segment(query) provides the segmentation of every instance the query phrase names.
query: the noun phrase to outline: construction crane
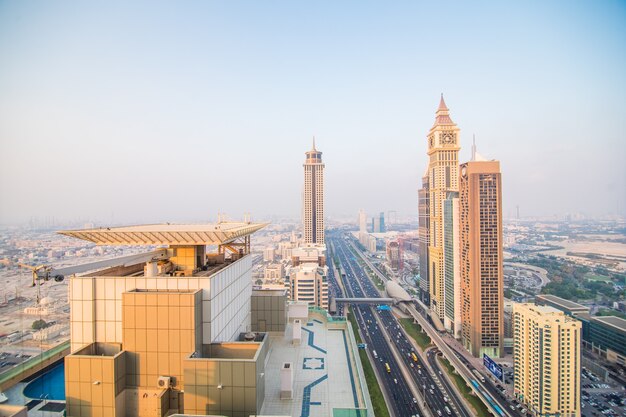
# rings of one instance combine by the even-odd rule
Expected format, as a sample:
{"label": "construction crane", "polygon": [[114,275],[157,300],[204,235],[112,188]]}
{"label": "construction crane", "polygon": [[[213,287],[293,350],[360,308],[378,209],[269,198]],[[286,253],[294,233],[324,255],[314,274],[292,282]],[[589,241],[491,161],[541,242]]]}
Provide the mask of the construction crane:
{"label": "construction crane", "polygon": [[[40,301],[40,286],[51,280],[58,282],[63,282],[65,277],[93,270],[114,266],[121,266],[153,261],[163,260],[169,258],[168,250],[164,248],[145,253],[131,255],[110,259],[56,269],[51,265],[40,265],[36,266],[20,263],[15,264],[19,267],[32,270],[32,287],[37,287],[37,305]],[[13,265],[10,261],[4,260],[0,262],[7,265]]]}
{"label": "construction crane", "polygon": [[41,299],[40,286],[46,282],[52,279],[56,282],[61,282],[64,280],[65,276],[61,274],[56,274],[53,269],[51,265],[43,265],[33,266],[26,264],[18,263],[17,266],[23,268],[30,269],[32,273],[32,287],[37,287],[36,302],[38,305]]}

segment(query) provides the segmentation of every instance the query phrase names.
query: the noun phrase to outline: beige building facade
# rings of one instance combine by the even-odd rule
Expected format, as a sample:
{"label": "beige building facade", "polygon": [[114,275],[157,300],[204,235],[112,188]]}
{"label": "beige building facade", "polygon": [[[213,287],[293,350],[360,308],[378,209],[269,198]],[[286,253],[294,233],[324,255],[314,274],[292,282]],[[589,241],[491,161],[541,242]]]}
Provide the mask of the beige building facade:
{"label": "beige building facade", "polygon": [[442,95],[439,107],[437,110],[435,122],[428,134],[428,150],[429,162],[428,167],[429,219],[428,274],[431,311],[443,322],[445,317],[445,302],[444,298],[445,284],[445,268],[444,227],[443,209],[448,193],[458,191],[458,170],[459,164],[458,155],[460,148],[460,130],[450,117],[450,112],[446,105]]}
{"label": "beige building facade", "polygon": [[310,305],[319,307],[328,310],[328,294],[327,267],[322,267],[315,263],[304,263],[290,269],[286,281],[289,288],[289,294],[292,301],[303,301]]}
{"label": "beige building facade", "polygon": [[528,406],[528,410],[535,416],[544,417],[558,416],[563,417],[579,417],[581,413],[580,403],[581,345],[581,322],[552,307],[516,303],[513,307],[514,347],[514,366],[515,374],[514,391],[517,398]]}
{"label": "beige building facade", "polygon": [[460,166],[459,189],[459,254],[461,285],[461,339],[464,346],[476,357],[486,354],[492,357],[501,357],[503,353],[504,332],[503,321],[503,262],[501,177],[499,161],[471,161]]}

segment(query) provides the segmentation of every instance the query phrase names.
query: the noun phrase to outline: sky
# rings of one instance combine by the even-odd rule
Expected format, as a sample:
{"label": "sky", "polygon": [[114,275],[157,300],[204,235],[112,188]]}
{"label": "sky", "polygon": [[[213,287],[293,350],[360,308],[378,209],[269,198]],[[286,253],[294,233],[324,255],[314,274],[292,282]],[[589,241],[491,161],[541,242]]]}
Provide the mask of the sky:
{"label": "sky", "polygon": [[370,214],[395,210],[399,217],[417,217],[417,191],[427,163],[427,138],[442,92],[461,133],[461,162],[469,159],[473,134],[480,154],[502,162],[504,216],[514,216],[517,205],[521,216],[561,216],[567,213],[601,216],[626,212],[626,1],[534,1],[523,2],[211,1],[144,2],[0,1],[0,225],[54,218],[59,222],[80,219],[105,223],[213,221],[219,211],[236,220],[248,211],[256,221],[300,216],[304,156],[314,136],[325,163],[325,211],[330,218],[354,217],[361,207]]}

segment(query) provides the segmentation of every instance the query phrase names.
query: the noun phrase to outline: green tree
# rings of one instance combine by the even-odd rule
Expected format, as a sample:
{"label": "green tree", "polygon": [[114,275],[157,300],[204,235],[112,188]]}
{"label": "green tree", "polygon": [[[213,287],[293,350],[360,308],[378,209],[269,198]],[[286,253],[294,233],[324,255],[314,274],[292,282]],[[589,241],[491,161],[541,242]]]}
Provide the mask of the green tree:
{"label": "green tree", "polygon": [[32,329],[37,330],[39,330],[47,327],[48,326],[47,322],[42,319],[38,319],[40,320],[35,320],[32,324]]}

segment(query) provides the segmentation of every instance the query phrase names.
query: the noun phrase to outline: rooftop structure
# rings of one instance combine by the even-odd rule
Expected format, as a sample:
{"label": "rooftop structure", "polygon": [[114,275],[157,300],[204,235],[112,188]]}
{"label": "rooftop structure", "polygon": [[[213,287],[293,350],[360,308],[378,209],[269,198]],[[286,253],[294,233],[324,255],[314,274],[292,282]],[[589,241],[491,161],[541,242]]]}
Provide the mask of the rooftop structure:
{"label": "rooftop structure", "polygon": [[266,226],[266,223],[224,222],[215,224],[161,224],[143,225],[109,228],[102,228],[60,231],[60,234],[92,242],[98,245],[161,245],[180,246],[203,245],[225,245],[241,238],[245,238]]}
{"label": "rooftop structure", "polygon": [[602,323],[613,328],[619,332],[626,333],[626,320],[619,317],[613,316],[603,316],[599,317],[595,316],[594,320]]}
{"label": "rooftop structure", "polygon": [[626,320],[613,316],[591,316],[585,313],[580,313],[574,316],[582,323],[582,330],[583,346],[604,357],[610,362],[616,363],[626,368]]}
{"label": "rooftop structure", "polygon": [[538,305],[546,305],[551,306],[555,308],[564,312],[569,315],[575,315],[583,313],[589,313],[590,310],[589,307],[567,300],[557,296],[548,294],[540,294],[535,297],[535,303]]}

